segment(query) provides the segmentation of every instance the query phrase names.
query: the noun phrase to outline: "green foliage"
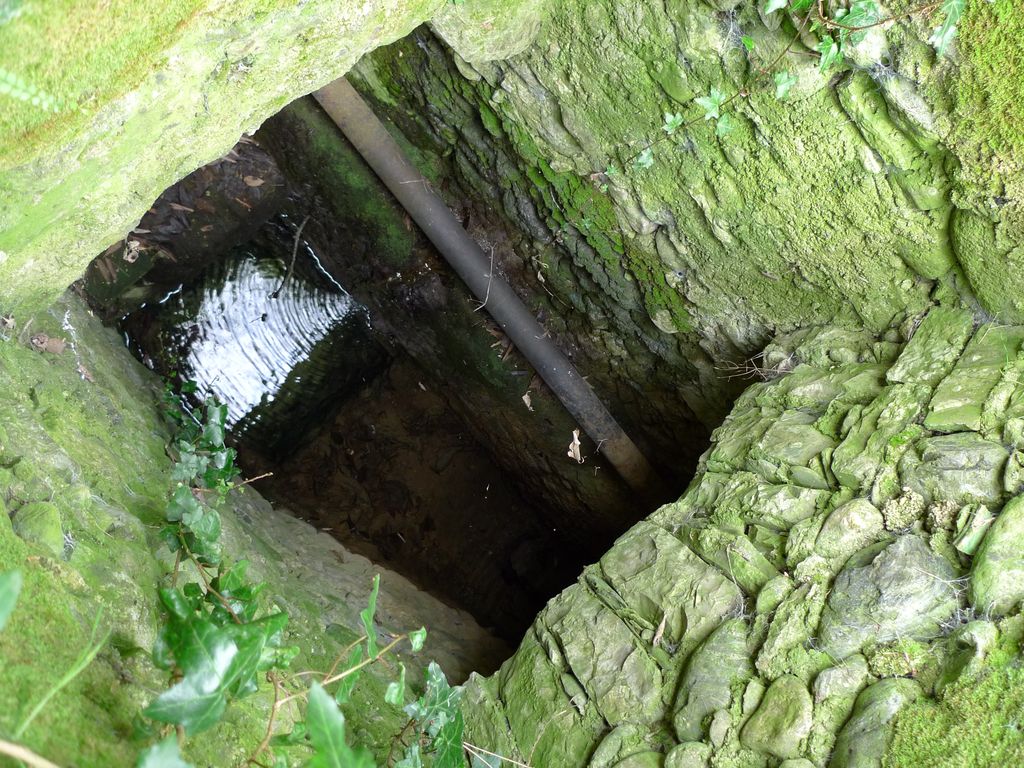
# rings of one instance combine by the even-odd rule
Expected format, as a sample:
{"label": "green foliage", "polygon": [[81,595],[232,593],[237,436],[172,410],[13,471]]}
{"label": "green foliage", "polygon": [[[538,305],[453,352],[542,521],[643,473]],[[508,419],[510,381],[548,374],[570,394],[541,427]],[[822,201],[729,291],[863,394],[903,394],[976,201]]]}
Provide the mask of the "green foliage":
{"label": "green foliage", "polygon": [[653,150],[651,147],[647,147],[638,154],[634,161],[634,167],[638,170],[646,170],[653,166],[654,162]]}
{"label": "green foliage", "polygon": [[374,622],[377,599],[379,591],[380,577],[378,573],[373,580],[367,608],[363,610],[360,614],[366,636],[367,657],[370,659],[376,659],[378,655],[378,647]]}
{"label": "green foliage", "polygon": [[825,36],[818,44],[815,49],[820,55],[819,67],[822,72],[827,71],[830,67],[842,64],[843,60],[843,53],[841,45],[834,39],[830,36]]}
{"label": "green foliage", "polygon": [[305,764],[310,768],[376,768],[372,756],[366,749],[361,747],[353,748],[348,745],[345,738],[345,718],[335,701],[319,684],[314,682],[309,690],[306,720],[310,740],[315,750],[315,756]]}
{"label": "green foliage", "polygon": [[434,753],[434,768],[461,768],[464,764],[462,741],[464,724],[459,702],[462,693],[461,689],[451,687],[437,663],[431,662],[426,672],[426,683],[424,695],[406,707],[405,711],[430,740],[429,752]]}
{"label": "green foliage", "polygon": [[798,82],[798,78],[787,71],[784,71],[775,73],[774,80],[776,88],[775,93],[775,97],[779,100],[784,100],[787,98],[792,86]]}
{"label": "green foliage", "polygon": [[22,585],[23,579],[19,570],[0,573],[0,631],[5,627],[16,605]]}
{"label": "green foliage", "polygon": [[741,41],[745,49],[749,52],[753,52],[755,45],[753,38],[748,35],[741,36]]}
{"label": "green foliage", "polygon": [[929,40],[935,49],[938,56],[944,56],[950,44],[957,35],[957,27],[966,5],[966,0],[944,0],[941,7],[943,18],[942,23],[936,27]]}
{"label": "green foliage", "polygon": [[695,102],[704,109],[704,120],[718,119],[721,115],[721,108],[726,99],[725,95],[718,87],[713,87],[707,96],[695,98]]}
{"label": "green foliage", "polygon": [[170,615],[170,620],[161,633],[154,651],[155,664],[182,677],[179,682],[159,696],[145,711],[146,716],[158,721],[182,726],[189,735],[208,729],[218,722],[230,698],[243,696],[257,690],[257,673],[282,664],[282,655],[274,652],[288,618],[280,612],[245,624],[224,606],[221,615],[210,605],[212,591],[162,589],[161,598]]}
{"label": "green foliage", "polygon": [[764,7],[764,13],[769,14],[779,10],[785,9],[788,5],[788,0],[767,0]]}
{"label": "green foliage", "polygon": [[716,135],[719,137],[724,137],[730,134],[735,128],[735,124],[729,113],[723,113],[716,122]]}
{"label": "green foliage", "polygon": [[[177,407],[180,418],[170,417],[178,427],[175,443],[178,459],[172,471],[173,486],[167,500],[162,538],[178,557],[170,585],[158,592],[167,615],[153,651],[154,664],[170,673],[172,685],[152,701],[143,714],[157,722],[180,727],[189,736],[205,731],[220,722],[231,701],[254,693],[264,676],[275,684],[275,698],[264,741],[256,747],[248,762],[259,764],[266,751],[274,768],[289,764],[274,748],[307,746],[314,754],[305,764],[314,768],[370,768],[375,765],[368,749],[346,742],[345,719],[340,707],[348,703],[363,671],[407,639],[414,653],[423,649],[427,635],[425,627],[398,636],[381,648],[375,623],[381,576],[374,576],[366,607],[359,613],[364,635],[340,653],[328,673],[315,673],[320,680],[307,687],[309,672],[285,673],[299,649],[280,646],[288,615],[278,612],[260,616],[260,595],[266,585],[250,581],[246,559],[229,565],[221,561],[219,507],[235,485],[235,452],[224,445],[227,409],[209,400],[197,412],[188,413],[178,394],[168,387],[164,400],[169,408]],[[462,716],[458,706],[459,691],[450,687],[436,664],[430,664],[425,695],[415,705],[415,739],[399,765],[422,765],[420,751],[425,746],[439,768],[462,767]],[[164,739],[141,754],[139,766],[177,768],[184,766],[173,739]],[[305,711],[294,718],[289,733],[273,733],[279,707],[296,698],[306,699]],[[402,708],[406,695],[406,666],[398,662],[398,676],[386,687],[382,703]],[[177,586],[184,562],[192,564],[199,579]]]}
{"label": "green foliage", "polygon": [[147,749],[141,754],[135,768],[194,768],[182,759],[177,740],[173,735],[168,737]]}
{"label": "green foliage", "polygon": [[666,134],[671,135],[675,133],[685,122],[682,114],[677,112],[678,113],[664,113],[664,123],[662,127],[663,130]]}

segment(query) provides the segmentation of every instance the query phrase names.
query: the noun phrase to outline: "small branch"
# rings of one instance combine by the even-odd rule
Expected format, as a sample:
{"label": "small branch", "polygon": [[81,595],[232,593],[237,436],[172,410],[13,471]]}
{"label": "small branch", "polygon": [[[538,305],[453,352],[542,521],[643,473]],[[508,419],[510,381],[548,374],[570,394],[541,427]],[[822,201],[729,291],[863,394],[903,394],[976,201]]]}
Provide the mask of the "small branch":
{"label": "small branch", "polygon": [[474,745],[467,742],[463,742],[463,748],[472,755],[479,757],[489,756],[490,757],[496,757],[503,761],[520,768],[533,768],[529,764],[495,753]]}
{"label": "small branch", "polygon": [[[250,478],[238,483],[233,483],[225,488],[229,492],[248,485],[257,481],[273,476],[274,472],[264,472],[266,473]],[[220,491],[220,488],[197,488],[199,487],[190,489],[195,492],[200,493],[208,493]]]}
{"label": "small branch", "polygon": [[402,744],[403,748],[405,746],[404,739],[406,733],[415,723],[415,719],[409,719],[398,734],[391,742],[385,763],[385,768],[391,768],[395,744]]}
{"label": "small branch", "polygon": [[488,281],[484,299],[473,311],[476,312],[485,308],[488,302],[493,276],[494,266],[495,248],[492,244],[491,248],[490,259],[490,267],[488,275]]}
{"label": "small branch", "polygon": [[179,540],[187,555],[197,566],[197,570],[207,592],[214,595],[224,608],[228,611],[235,623],[240,625],[244,624],[234,611],[229,602],[221,593],[214,589],[206,573],[205,567],[195,557],[188,547],[183,534],[179,533]]}
{"label": "small branch", "polygon": [[[379,649],[377,654],[373,657],[369,657],[356,665],[342,672],[323,679],[322,686],[325,688],[332,683],[337,682],[347,677],[365,667],[377,661],[396,646],[403,640],[407,639],[408,635],[402,634],[385,646]],[[301,691],[290,695],[280,701],[281,705],[297,698],[303,698],[307,696],[307,691]]]}
{"label": "small branch", "polygon": [[279,703],[281,699],[281,683],[278,677],[271,670],[267,674],[267,679],[274,684],[274,701],[271,710],[266,731],[263,739],[256,749],[247,760],[247,764],[262,765],[257,761],[268,748],[273,736],[273,731],[280,706]]}
{"label": "small branch", "polygon": [[297,257],[297,253],[299,246],[301,234],[303,230],[310,218],[307,214],[297,230],[295,236],[291,261],[283,279],[275,291],[271,294],[271,298],[277,299],[292,273]]}
{"label": "small branch", "polygon": [[33,768],[58,768],[60,767],[22,746],[5,740],[0,740],[0,753],[22,762]]}
{"label": "small branch", "polygon": [[894,22],[904,18],[908,18],[921,13],[929,13],[942,5],[942,0],[915,7],[898,14],[893,15],[869,24],[861,25],[846,25],[832,19],[824,11],[824,0],[818,0],[818,14],[824,26],[830,29],[840,29],[845,31],[856,32],[868,30]]}

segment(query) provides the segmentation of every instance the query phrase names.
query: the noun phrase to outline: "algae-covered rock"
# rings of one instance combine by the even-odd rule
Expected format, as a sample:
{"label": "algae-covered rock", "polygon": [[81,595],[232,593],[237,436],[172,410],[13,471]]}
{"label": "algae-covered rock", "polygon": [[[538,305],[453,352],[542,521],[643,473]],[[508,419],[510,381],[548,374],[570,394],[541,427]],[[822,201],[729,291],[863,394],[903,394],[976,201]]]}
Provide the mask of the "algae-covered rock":
{"label": "algae-covered rock", "polygon": [[915,681],[903,678],[880,680],[868,687],[857,697],[852,715],[838,736],[832,757],[828,764],[829,768],[880,768],[885,753],[892,736],[892,722],[900,708],[922,696],[921,688]]}
{"label": "algae-covered rock", "polygon": [[712,753],[712,745],[702,742],[684,742],[673,747],[666,756],[663,768],[703,768],[707,765]]}
{"label": "algae-covered rock", "polygon": [[972,604],[981,612],[998,616],[1007,614],[1024,600],[1024,497],[1016,497],[1007,504],[989,528],[975,554],[970,577],[969,596]]}
{"label": "algae-covered rock", "polygon": [[814,549],[825,558],[840,564],[855,552],[875,542],[883,532],[883,515],[867,499],[855,499],[836,508],[825,520],[815,540]]}
{"label": "algae-covered rock", "polygon": [[807,751],[808,757],[821,765],[832,751],[839,730],[852,713],[856,697],[869,682],[869,673],[865,657],[857,653],[842,662],[819,673],[813,682],[812,689],[814,700],[813,723]]}
{"label": "algae-covered rock", "polygon": [[951,307],[937,307],[928,312],[919,325],[899,357],[887,373],[887,379],[892,382],[925,384],[934,387],[946,376],[958,359],[973,330],[974,320],[972,313],[967,309]]}
{"label": "algae-covered rock", "polygon": [[600,561],[600,571],[609,586],[607,601],[622,604],[620,615],[636,624],[637,631],[648,631],[651,639],[664,620],[661,638],[684,655],[705,638],[741,601],[741,592],[722,571],[706,563],[673,535],[653,525],[641,523],[616,542]]}
{"label": "algae-covered rock", "polygon": [[757,671],[771,681],[788,673],[807,679],[816,671],[815,666],[827,664],[827,657],[820,653],[815,660],[814,652],[807,649],[807,641],[814,635],[825,601],[825,589],[819,583],[804,583],[793,591],[777,608],[769,626],[768,634],[757,656],[756,665]]}
{"label": "algae-covered rock", "polygon": [[972,503],[998,504],[1003,496],[1002,477],[1008,456],[1006,449],[999,443],[987,440],[972,431],[921,439],[912,451],[906,452],[900,464],[900,474],[906,486],[919,493],[929,502],[941,500],[955,501],[963,504]]}
{"label": "algae-covered rock", "polygon": [[767,690],[758,708],[743,728],[740,739],[743,745],[758,752],[770,754],[781,759],[800,757],[803,742],[809,734],[812,726],[812,701],[806,685],[798,677],[784,676],[775,681]]}
{"label": "algae-covered rock", "polygon": [[978,329],[952,371],[937,387],[929,405],[929,411],[924,422],[926,428],[940,432],[954,432],[962,430],[980,431],[982,427],[982,415],[987,399],[999,381],[1004,367],[1015,361],[1024,333],[1021,327],[987,324]]}
{"label": "algae-covered rock", "polygon": [[750,678],[753,673],[752,665],[747,645],[747,628],[743,619],[732,619],[725,622],[708,637],[692,654],[680,682],[673,722],[679,741],[700,741],[706,734],[706,719],[716,711],[728,709],[731,701],[733,686]]}
{"label": "algae-covered rock", "polygon": [[63,554],[65,542],[60,513],[56,506],[47,502],[34,502],[23,506],[14,514],[13,525],[14,532],[23,539],[45,549],[58,558]]}
{"label": "algae-covered rock", "polygon": [[930,637],[957,608],[956,575],[948,562],[932,552],[920,538],[910,534],[899,536],[893,543],[870,546],[853,557],[836,578],[823,612],[819,632],[822,650],[839,660],[859,650],[869,641],[884,643],[903,637]]}
{"label": "algae-covered rock", "polygon": [[664,715],[661,689],[662,673],[646,649],[641,646],[622,619],[583,588],[578,586],[568,590],[548,605],[540,619],[556,639],[571,674],[610,725],[626,723],[652,723]]}

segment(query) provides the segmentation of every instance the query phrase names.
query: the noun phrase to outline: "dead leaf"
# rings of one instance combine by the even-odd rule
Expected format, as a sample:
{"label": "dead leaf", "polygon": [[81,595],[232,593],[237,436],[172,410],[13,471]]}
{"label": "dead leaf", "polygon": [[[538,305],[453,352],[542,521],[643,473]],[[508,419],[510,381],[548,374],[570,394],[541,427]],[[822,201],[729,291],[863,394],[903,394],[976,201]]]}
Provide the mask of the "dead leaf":
{"label": "dead leaf", "polygon": [[522,400],[530,412],[534,412],[534,408],[532,406],[532,401],[529,391],[522,396]]}
{"label": "dead leaf", "polygon": [[138,258],[141,245],[139,241],[131,240],[127,240],[124,252],[122,255],[123,260],[127,263],[132,265]]}
{"label": "dead leaf", "polygon": [[0,329],[6,331],[10,331],[14,329],[16,324],[13,315],[7,314],[0,317]]}
{"label": "dead leaf", "polygon": [[574,429],[572,435],[572,441],[569,446],[567,455],[575,460],[580,464],[584,463],[584,458],[581,452],[581,444],[579,439],[580,433],[580,429]]}
{"label": "dead leaf", "polygon": [[194,209],[177,203],[171,202],[168,206],[174,210],[191,213],[194,213]]}
{"label": "dead leaf", "polygon": [[57,355],[63,353],[67,346],[66,339],[52,338],[43,332],[32,336],[30,340],[33,347],[39,351]]}
{"label": "dead leaf", "polygon": [[87,381],[91,383],[95,383],[95,379],[93,377],[91,373],[83,364],[79,363],[77,367],[77,371],[83,380]]}
{"label": "dead leaf", "polygon": [[262,186],[266,182],[262,179],[251,175],[247,175],[242,178],[245,184],[250,187],[258,187]]}

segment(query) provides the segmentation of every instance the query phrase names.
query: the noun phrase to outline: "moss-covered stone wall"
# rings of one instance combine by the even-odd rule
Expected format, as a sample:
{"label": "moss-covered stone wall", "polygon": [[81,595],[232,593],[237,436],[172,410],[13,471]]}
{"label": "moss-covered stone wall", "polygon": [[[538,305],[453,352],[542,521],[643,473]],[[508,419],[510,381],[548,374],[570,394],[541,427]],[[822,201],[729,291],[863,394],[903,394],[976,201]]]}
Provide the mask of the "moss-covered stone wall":
{"label": "moss-covered stone wall", "polygon": [[[416,149],[425,174],[443,182],[452,202],[500,210],[525,268],[522,289],[550,302],[556,325],[591,361],[589,372],[613,391],[640,381],[656,395],[630,409],[634,418],[647,407],[670,423],[682,423],[686,407],[716,424],[735,392],[735,364],[760,350],[775,333],[828,322],[880,331],[925,306],[936,289],[958,293],[1004,321],[1020,320],[1022,268],[1016,254],[1024,240],[1020,222],[1021,106],[1014,93],[1021,54],[1012,30],[1021,17],[1012,0],[968,3],[956,44],[940,59],[927,41],[938,17],[920,13],[873,30],[849,51],[845,66],[821,74],[813,47],[818,39],[751,0],[724,3],[687,0],[672,3],[565,0],[555,3],[471,3],[448,6],[431,24],[452,49],[424,31],[364,58],[352,78]],[[695,100],[718,88],[728,98],[745,88],[768,66],[796,77],[787,99],[778,100],[770,73],[728,106],[733,131],[720,137]],[[663,130],[666,115],[678,113],[686,123],[670,136]],[[649,147],[649,162],[636,162]]]}
{"label": "moss-covered stone wall", "polygon": [[905,328],[907,344],[832,329],[783,337],[767,349],[767,360],[786,373],[748,388],[718,431],[687,494],[627,532],[575,585],[547,604],[516,653],[493,678],[472,678],[466,696],[470,738],[532,765],[601,768],[724,768],[981,765],[1016,765],[1024,756],[1019,716],[1024,697],[1020,660],[1024,518],[1024,390],[1020,383],[1024,327],[983,324],[961,309],[938,307]]}

